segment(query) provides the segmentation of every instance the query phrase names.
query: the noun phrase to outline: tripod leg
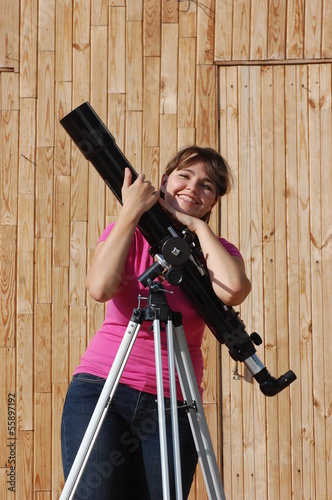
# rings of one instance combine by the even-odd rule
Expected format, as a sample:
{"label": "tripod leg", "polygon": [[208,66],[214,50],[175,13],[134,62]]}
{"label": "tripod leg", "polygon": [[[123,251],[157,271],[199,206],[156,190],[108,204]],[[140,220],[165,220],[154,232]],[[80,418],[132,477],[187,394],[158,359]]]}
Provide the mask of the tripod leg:
{"label": "tripod leg", "polygon": [[183,395],[189,406],[195,402],[196,408],[189,408],[188,417],[192,430],[193,435],[209,498],[213,500],[225,500],[225,496],[223,487],[208,428],[200,395],[196,380],[194,371],[186,339],[182,325],[174,328],[176,333],[174,337],[174,347],[177,370],[178,375]]}
{"label": "tripod leg", "polygon": [[178,411],[176,387],[175,368],[174,343],[174,335],[173,322],[168,319],[167,326],[167,346],[168,354],[169,376],[170,395],[172,424],[172,435],[174,463],[174,469],[176,493],[176,498],[179,500],[183,498],[182,483],[181,464],[179,440]]}
{"label": "tripod leg", "polygon": [[168,462],[167,446],[166,431],[165,407],[164,396],[163,381],[162,366],[161,349],[160,328],[160,323],[159,319],[155,319],[153,323],[154,339],[155,352],[156,372],[157,396],[158,411],[159,433],[160,444],[161,464],[162,476],[163,498],[165,500],[169,500],[170,496]]}
{"label": "tripod leg", "polygon": [[67,500],[72,499],[80,480],[94,444],[107,413],[111,400],[113,397],[118,384],[135,341],[141,325],[130,320],[120,345],[117,354],[105,383],[90,421],[66,481],[59,500]]}

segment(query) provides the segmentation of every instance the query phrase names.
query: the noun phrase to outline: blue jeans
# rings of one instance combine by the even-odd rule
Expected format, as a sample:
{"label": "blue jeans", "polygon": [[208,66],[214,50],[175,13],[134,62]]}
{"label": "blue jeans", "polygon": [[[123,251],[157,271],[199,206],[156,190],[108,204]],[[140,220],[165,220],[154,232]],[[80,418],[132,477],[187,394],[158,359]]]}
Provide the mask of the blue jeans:
{"label": "blue jeans", "polygon": [[[92,450],[75,494],[75,500],[104,500],[108,499],[117,500],[163,500],[158,420],[156,396],[135,390],[119,383],[113,398],[111,404]],[[62,457],[65,479],[67,477],[102,390],[105,380],[96,376],[85,374],[74,375],[67,394],[62,417],[61,435]],[[193,438],[187,415],[184,409],[178,410],[182,482],[184,499],[188,496],[198,460]],[[175,485],[171,431],[171,412],[166,410],[166,421],[168,457],[171,495],[175,499]],[[165,406],[169,408],[169,400],[165,398]]]}

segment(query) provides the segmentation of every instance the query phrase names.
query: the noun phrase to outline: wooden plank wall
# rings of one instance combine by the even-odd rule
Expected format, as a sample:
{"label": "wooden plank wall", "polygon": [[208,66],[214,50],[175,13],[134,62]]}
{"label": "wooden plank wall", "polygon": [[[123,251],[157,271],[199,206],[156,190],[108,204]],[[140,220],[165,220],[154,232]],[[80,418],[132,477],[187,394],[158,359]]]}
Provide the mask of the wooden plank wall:
{"label": "wooden plank wall", "polygon": [[222,204],[221,225],[232,241],[238,242],[244,255],[252,282],[252,293],[240,309],[249,331],[257,331],[263,336],[264,344],[256,350],[272,374],[283,374],[291,367],[299,379],[276,398],[264,398],[243,365],[237,366],[222,349],[223,468],[226,497],[253,499],[332,499],[331,476],[331,351],[328,338],[331,319],[331,202],[332,116],[331,103],[332,77],[332,48],[331,1],[258,2],[260,1],[216,2],[216,25],[215,60],[219,65],[220,149],[236,170],[236,188]]}
{"label": "wooden plank wall", "polygon": [[[180,146],[191,143],[218,148],[229,160],[235,172],[235,189],[221,205],[220,217],[216,213],[211,224],[241,248],[254,287],[240,312],[249,329],[261,332],[265,343],[257,352],[274,376],[292,368],[299,379],[276,398],[265,399],[242,365],[237,366],[207,331],[203,346],[205,365],[205,408],[228,499],[332,499],[331,474],[331,350],[327,335],[332,316],[327,302],[331,294],[331,219],[329,205],[331,189],[331,107],[332,9],[329,0],[276,2],[236,0],[232,1],[78,0],[0,0],[0,145],[0,347],[2,383],[0,393],[0,496],[11,499],[58,499],[63,483],[60,452],[60,423],[62,407],[71,374],[87,344],[102,321],[105,308],[91,300],[84,290],[84,276],[100,232],[116,215],[119,206],[92,167],[83,159],[59,124],[59,119],[80,103],[90,101],[136,169],[147,173],[156,185],[166,161]],[[207,498],[199,471],[190,498]]]}

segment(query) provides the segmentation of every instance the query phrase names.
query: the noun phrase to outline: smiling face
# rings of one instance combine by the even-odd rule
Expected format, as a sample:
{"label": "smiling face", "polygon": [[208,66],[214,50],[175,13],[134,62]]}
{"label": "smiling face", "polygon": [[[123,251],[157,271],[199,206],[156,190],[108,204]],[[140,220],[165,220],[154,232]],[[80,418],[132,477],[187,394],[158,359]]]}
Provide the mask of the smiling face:
{"label": "smiling face", "polygon": [[199,161],[186,168],[178,169],[173,170],[169,175],[164,175],[162,179],[161,190],[164,194],[165,201],[178,211],[199,218],[201,218],[209,212],[218,201],[216,187],[214,183],[207,174],[203,162]]}

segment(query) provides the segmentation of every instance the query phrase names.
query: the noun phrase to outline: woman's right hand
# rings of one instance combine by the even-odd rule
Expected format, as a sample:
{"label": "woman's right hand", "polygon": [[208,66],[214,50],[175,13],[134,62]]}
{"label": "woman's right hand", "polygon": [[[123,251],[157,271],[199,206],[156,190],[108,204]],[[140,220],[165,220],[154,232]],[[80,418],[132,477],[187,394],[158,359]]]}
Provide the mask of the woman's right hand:
{"label": "woman's right hand", "polygon": [[91,295],[96,301],[103,302],[111,299],[117,292],[121,286],[122,279],[122,275],[129,249],[140,217],[156,203],[159,197],[159,193],[146,179],[144,174],[139,174],[136,180],[131,185],[132,173],[130,169],[126,167],[124,175],[124,179],[122,189],[122,200],[123,204],[121,208],[113,229],[104,241],[99,242],[95,250],[91,264],[86,277],[86,285]]}
{"label": "woman's right hand", "polygon": [[129,168],[125,168],[124,175],[124,179],[121,194],[122,192],[122,197],[123,209],[134,217],[140,218],[142,214],[149,210],[157,201],[159,197],[159,192],[146,178],[144,173],[140,173],[131,185],[132,177],[132,173]]}

